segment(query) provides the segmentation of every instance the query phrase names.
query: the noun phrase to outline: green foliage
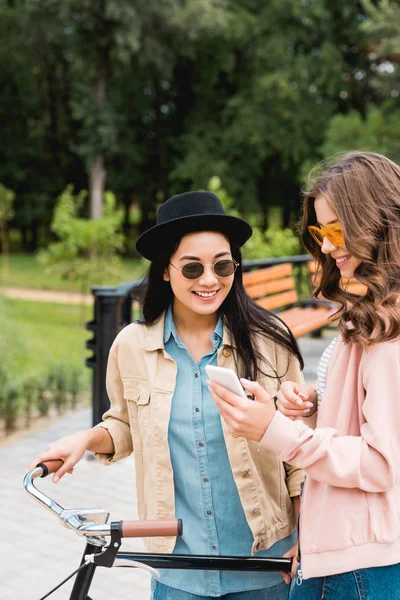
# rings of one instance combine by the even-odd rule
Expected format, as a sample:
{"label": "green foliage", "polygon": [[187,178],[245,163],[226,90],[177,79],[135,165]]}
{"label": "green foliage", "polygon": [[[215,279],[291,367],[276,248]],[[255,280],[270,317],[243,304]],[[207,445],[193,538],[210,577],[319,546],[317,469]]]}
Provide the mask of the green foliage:
{"label": "green foliage", "polygon": [[26,421],[25,422],[26,427],[29,427],[31,424],[33,412],[37,403],[38,396],[40,383],[40,380],[37,375],[32,373],[24,377],[23,384],[23,390],[22,394],[24,402],[24,406],[23,407]]}
{"label": "green foliage", "polygon": [[55,210],[52,225],[52,230],[58,237],[60,241],[51,244],[47,250],[41,252],[39,256],[40,263],[49,269],[57,270],[65,279],[80,281],[82,292],[87,291],[91,283],[101,283],[120,272],[120,260],[117,254],[123,247],[123,235],[119,232],[123,216],[122,211],[115,208],[115,196],[108,191],[105,196],[105,203],[102,217],[94,220],[85,219],[78,217],[87,194],[85,190],[74,196],[73,189],[70,184],[60,196]]}
{"label": "green foliage", "polygon": [[[25,254],[13,253],[9,255],[10,272],[6,283],[11,287],[36,289],[41,290],[52,290],[76,292],[80,292],[79,282],[74,280],[69,280],[62,278],[62,274],[53,270],[49,272],[45,269],[38,267],[38,262],[36,256],[31,254]],[[114,275],[107,278],[107,285],[116,285],[123,281],[132,281],[138,279],[143,276],[146,268],[142,260],[125,258],[121,260],[121,270]],[[96,278],[94,280],[95,285],[101,280]]]}
{"label": "green foliage", "polygon": [[364,121],[355,110],[346,115],[337,115],[332,118],[327,129],[326,138],[322,148],[323,157],[331,156],[337,152],[346,151],[354,149],[367,150],[378,152],[392,158],[395,162],[400,163],[400,109],[391,107],[379,108],[370,106]]}
{"label": "green foliage", "polygon": [[226,213],[232,216],[239,216],[239,213],[235,207],[235,203],[232,197],[228,195],[227,191],[222,187],[221,179],[217,176],[213,176],[208,183],[208,191],[215,193],[220,199],[224,209]]}
{"label": "green foliage", "polygon": [[54,200],[70,181],[78,192],[105,175],[108,189],[112,189],[125,209],[125,226],[128,232],[130,205],[139,206],[141,222],[132,224],[132,237],[154,222],[156,205],[169,196],[188,189],[204,189],[212,176],[220,177],[240,214],[267,216],[273,206],[281,207],[285,227],[295,219],[299,206],[299,185],[302,164],[319,160],[326,129],[332,116],[357,111],[364,119],[368,105],[380,108],[389,100],[397,103],[400,91],[397,60],[399,32],[398,2],[387,0],[352,2],[345,0],[272,0],[260,4],[250,0],[139,0],[133,3],[128,0],[27,0],[23,2],[0,2],[0,33],[2,152],[0,182],[16,191],[14,226],[20,235],[24,251],[44,246],[49,235]]}
{"label": "green foliage", "polygon": [[264,232],[257,228],[253,228],[253,235],[243,248],[243,258],[247,260],[295,255],[301,253],[301,245],[299,239],[290,228],[283,229],[269,228]]}
{"label": "green foliage", "polygon": [[71,408],[75,408],[78,402],[79,395],[82,391],[84,386],[82,379],[82,375],[81,370],[74,366],[70,368],[66,383],[67,385],[67,390],[70,396],[70,402]]}
{"label": "green foliage", "polygon": [[362,0],[362,3],[365,8],[368,17],[362,25],[362,28],[374,39],[378,40],[378,45],[375,50],[379,55],[384,56],[390,54],[398,54],[400,51],[400,4],[395,0],[378,0],[378,2],[373,2],[370,0]]}
{"label": "green foliage", "polygon": [[11,190],[7,188],[0,182],[0,227],[12,219],[14,215],[13,205],[15,197],[15,193]]}
{"label": "green foliage", "polygon": [[[253,236],[247,241],[242,250],[244,260],[258,259],[292,255],[299,254],[301,250],[300,240],[290,228],[281,229],[276,227],[270,227],[264,232],[258,226],[253,226]],[[208,190],[217,194],[220,199],[227,214],[234,216],[239,216],[238,212],[234,207],[234,201],[223,187],[219,177],[213,176],[208,183]]]}
{"label": "green foliage", "polygon": [[36,415],[46,416],[52,411],[63,412],[68,406],[75,407],[81,395],[89,386],[89,372],[84,366],[84,341],[86,334],[77,324],[77,308],[61,305],[53,306],[48,304],[4,299],[0,299],[0,354],[2,358],[0,366],[0,419],[7,434],[11,432],[19,425],[29,426]]}
{"label": "green foliage", "polygon": [[0,183],[0,239],[2,258],[2,274],[5,280],[8,276],[8,223],[14,216],[13,206],[15,195],[15,193]]}

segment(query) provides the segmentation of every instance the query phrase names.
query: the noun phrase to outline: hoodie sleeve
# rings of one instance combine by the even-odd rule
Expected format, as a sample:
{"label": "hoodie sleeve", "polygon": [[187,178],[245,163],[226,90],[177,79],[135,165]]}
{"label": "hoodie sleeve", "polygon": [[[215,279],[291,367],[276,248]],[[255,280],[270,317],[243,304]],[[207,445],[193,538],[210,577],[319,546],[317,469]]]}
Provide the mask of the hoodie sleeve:
{"label": "hoodie sleeve", "polygon": [[[277,347],[276,360],[278,375],[282,375],[280,378],[280,382],[291,381],[303,383],[304,379],[299,363],[295,356],[284,351],[279,347]],[[301,468],[289,463],[284,460],[284,465],[286,476],[286,484],[290,497],[295,497],[300,495],[301,485],[305,478],[305,473]]]}
{"label": "hoodie sleeve", "polygon": [[377,344],[365,352],[361,366],[365,398],[362,406],[362,410],[365,420],[360,429],[360,436],[339,435],[336,429],[327,427],[312,429],[300,420],[292,421],[277,411],[260,443],[266,448],[274,452],[280,459],[306,471],[315,480],[334,486],[350,488],[358,488],[368,492],[383,492],[394,486],[400,455],[400,404],[399,400],[400,380],[400,341]]}

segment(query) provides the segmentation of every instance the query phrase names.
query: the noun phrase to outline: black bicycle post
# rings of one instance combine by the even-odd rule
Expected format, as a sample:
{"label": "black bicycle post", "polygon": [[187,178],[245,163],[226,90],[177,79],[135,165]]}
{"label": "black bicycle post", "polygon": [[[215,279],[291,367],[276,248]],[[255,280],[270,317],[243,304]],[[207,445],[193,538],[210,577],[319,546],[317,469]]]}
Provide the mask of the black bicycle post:
{"label": "black bicycle post", "polygon": [[[88,594],[96,568],[95,563],[90,563],[77,574],[72,591],[71,590],[70,600],[90,600]],[[84,564],[86,555],[98,553],[101,551],[101,547],[88,543],[87,542],[85,549],[80,565]]]}

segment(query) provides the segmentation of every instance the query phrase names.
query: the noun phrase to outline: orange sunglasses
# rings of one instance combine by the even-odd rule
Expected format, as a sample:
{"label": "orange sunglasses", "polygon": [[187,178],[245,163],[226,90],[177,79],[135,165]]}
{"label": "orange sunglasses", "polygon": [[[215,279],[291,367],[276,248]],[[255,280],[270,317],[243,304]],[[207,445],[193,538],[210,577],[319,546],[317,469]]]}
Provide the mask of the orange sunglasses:
{"label": "orange sunglasses", "polygon": [[335,222],[324,227],[312,226],[308,226],[307,228],[309,232],[317,243],[321,246],[323,245],[323,241],[325,236],[334,246],[344,246],[345,244],[342,228],[340,222]]}

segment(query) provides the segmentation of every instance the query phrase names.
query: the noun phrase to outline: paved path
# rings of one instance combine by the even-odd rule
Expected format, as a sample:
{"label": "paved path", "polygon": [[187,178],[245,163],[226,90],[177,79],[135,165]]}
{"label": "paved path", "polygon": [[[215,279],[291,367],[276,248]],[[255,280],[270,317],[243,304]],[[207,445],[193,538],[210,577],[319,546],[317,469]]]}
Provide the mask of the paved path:
{"label": "paved path", "polygon": [[41,301],[54,303],[71,304],[78,304],[93,305],[93,296],[88,294],[80,295],[82,294],[66,291],[42,290],[6,287],[1,289],[3,295],[10,298],[37,301]]}
{"label": "paved path", "polygon": [[[22,486],[23,475],[32,458],[47,447],[49,442],[80,429],[89,427],[91,423],[90,409],[86,409],[59,420],[44,431],[34,433],[8,446],[0,448],[0,473],[1,477],[0,500],[2,523],[2,533],[0,545],[0,559],[3,574],[0,580],[0,600],[38,600],[78,566],[84,547],[83,540],[60,525],[56,518],[28,497]],[[133,458],[129,457],[110,467],[106,467],[91,459],[84,459],[77,465],[73,476],[68,475],[55,486],[50,478],[39,481],[39,486],[65,508],[88,507],[100,507],[110,511],[112,520],[137,519]],[[150,576],[141,570],[115,569],[98,569],[95,576],[91,596],[95,600],[111,600],[123,598],[135,600],[148,600]],[[329,342],[331,333],[327,331],[325,339],[320,340],[304,338],[300,343],[307,366],[305,374],[308,381],[315,382],[318,357]],[[55,600],[68,600],[71,586],[67,584],[51,597]],[[129,540],[123,544],[126,550],[143,550],[141,540]]]}

